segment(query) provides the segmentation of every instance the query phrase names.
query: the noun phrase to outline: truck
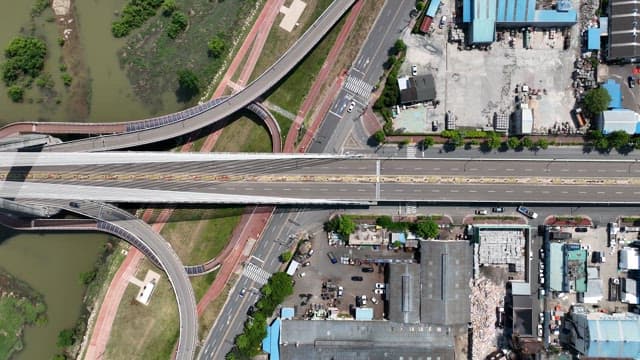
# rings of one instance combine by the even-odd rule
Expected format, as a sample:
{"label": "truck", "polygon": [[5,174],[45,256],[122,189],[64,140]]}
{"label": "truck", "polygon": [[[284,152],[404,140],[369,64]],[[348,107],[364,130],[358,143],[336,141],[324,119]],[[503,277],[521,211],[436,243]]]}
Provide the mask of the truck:
{"label": "truck", "polygon": [[536,219],[538,216],[539,215],[532,210],[524,206],[519,206],[517,209],[518,212],[532,219]]}
{"label": "truck", "polygon": [[328,254],[327,254],[332,264],[336,264],[338,261],[334,253],[333,255],[333,252],[328,252]]}

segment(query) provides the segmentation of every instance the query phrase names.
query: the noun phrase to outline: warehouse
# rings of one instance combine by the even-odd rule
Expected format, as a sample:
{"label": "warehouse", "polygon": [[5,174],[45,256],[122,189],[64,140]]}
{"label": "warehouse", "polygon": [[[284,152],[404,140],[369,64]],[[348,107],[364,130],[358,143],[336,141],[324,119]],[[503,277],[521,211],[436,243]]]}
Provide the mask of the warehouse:
{"label": "warehouse", "polygon": [[640,58],[640,43],[638,39],[640,27],[637,25],[640,19],[640,15],[637,3],[624,0],[609,0],[608,43],[608,51],[607,58],[609,61],[630,62],[637,62]]}

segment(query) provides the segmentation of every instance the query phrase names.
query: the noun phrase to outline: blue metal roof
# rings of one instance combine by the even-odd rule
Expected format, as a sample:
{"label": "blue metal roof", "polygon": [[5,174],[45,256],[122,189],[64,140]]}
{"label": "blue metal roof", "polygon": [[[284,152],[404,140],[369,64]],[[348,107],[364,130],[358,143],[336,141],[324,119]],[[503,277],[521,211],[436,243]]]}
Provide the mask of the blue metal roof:
{"label": "blue metal roof", "polygon": [[600,41],[601,29],[599,28],[589,28],[587,31],[587,49],[590,50],[600,50]]}
{"label": "blue metal roof", "polygon": [[281,318],[284,319],[293,319],[293,318],[295,314],[294,308],[290,307],[283,307],[281,310]]}
{"label": "blue metal roof", "polygon": [[463,22],[466,23],[471,22],[471,0],[463,0]]}
{"label": "blue metal roof", "polygon": [[640,358],[640,317],[630,314],[624,317],[616,318],[612,316],[605,319],[588,320],[589,332],[590,339],[587,356],[592,357],[619,358],[631,358],[636,359]]}
{"label": "blue metal roof", "polygon": [[577,21],[577,13],[575,10],[571,10],[564,12],[553,10],[537,10],[535,13],[535,17],[533,22],[531,25],[535,26],[535,23],[543,23],[556,24],[559,26],[569,26],[575,24]]}
{"label": "blue metal roof", "polygon": [[355,316],[356,320],[369,321],[373,320],[373,314],[374,316],[373,308],[367,308],[357,307],[356,309]]}
{"label": "blue metal roof", "polygon": [[426,16],[430,16],[430,17],[434,18],[438,9],[440,4],[440,0],[431,0],[429,5],[426,11]]}
{"label": "blue metal roof", "polygon": [[[611,109],[617,109],[622,108],[622,102],[621,87],[619,83],[612,79],[610,79],[601,86],[610,94],[611,100],[608,107]],[[590,37],[588,42],[591,42]],[[591,30],[593,29],[589,29],[589,31]],[[589,33],[589,37],[591,36]],[[599,40],[599,34],[598,37]]]}
{"label": "blue metal roof", "polygon": [[276,318],[272,324],[272,325],[267,327],[267,336],[263,339],[262,346],[263,351],[270,354],[270,360],[279,360],[279,340],[280,336],[281,320],[280,318]]}

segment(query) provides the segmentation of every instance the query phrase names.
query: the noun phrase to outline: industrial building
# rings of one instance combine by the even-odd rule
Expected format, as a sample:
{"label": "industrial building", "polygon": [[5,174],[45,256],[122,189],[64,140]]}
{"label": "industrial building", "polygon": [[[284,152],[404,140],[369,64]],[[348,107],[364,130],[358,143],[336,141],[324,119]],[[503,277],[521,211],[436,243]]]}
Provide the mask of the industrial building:
{"label": "industrial building", "polygon": [[637,62],[640,58],[640,41],[637,40],[640,35],[640,27],[639,25],[640,15],[638,3],[632,1],[620,0],[609,0],[608,38],[607,55],[606,57],[608,61],[623,62]]}
{"label": "industrial building", "polygon": [[484,265],[505,265],[509,266],[511,272],[524,273],[527,250],[527,243],[529,236],[529,226],[497,226],[483,225],[481,226],[474,226],[474,240],[477,249],[476,254],[477,258],[474,262],[475,266]]}
{"label": "industrial building", "polygon": [[640,315],[629,313],[623,313],[607,314],[599,312],[588,313],[583,307],[574,306],[571,313],[566,318],[567,323],[564,327],[570,331],[569,345],[582,355],[591,358],[624,359],[636,359],[640,353]]}
{"label": "industrial building", "polygon": [[572,7],[570,0],[559,0],[555,9],[536,9],[536,0],[463,0],[463,23],[468,24],[468,34],[467,39],[470,44],[488,44],[495,41],[495,33],[497,28],[521,28],[526,27],[549,28],[563,28],[573,26],[577,21],[577,13]]}
{"label": "industrial building", "polygon": [[631,247],[627,246],[622,248],[619,253],[619,270],[640,270],[640,249],[636,247]]}
{"label": "industrial building", "polygon": [[587,289],[587,251],[578,244],[569,244],[557,242],[550,242],[548,245],[547,267],[549,275],[549,290],[559,292],[584,293]]}
{"label": "industrial building", "polygon": [[515,111],[512,115],[509,122],[509,135],[528,135],[532,134],[533,130],[533,110],[525,106],[522,107]]}
{"label": "industrial building", "polygon": [[422,75],[411,77],[402,77],[397,79],[400,92],[400,101],[402,105],[407,105],[432,101],[436,99],[435,81],[433,75],[428,74],[426,75]]}
{"label": "industrial building", "polygon": [[636,279],[632,278],[621,278],[621,301],[625,303],[638,305],[640,302],[640,281]]}

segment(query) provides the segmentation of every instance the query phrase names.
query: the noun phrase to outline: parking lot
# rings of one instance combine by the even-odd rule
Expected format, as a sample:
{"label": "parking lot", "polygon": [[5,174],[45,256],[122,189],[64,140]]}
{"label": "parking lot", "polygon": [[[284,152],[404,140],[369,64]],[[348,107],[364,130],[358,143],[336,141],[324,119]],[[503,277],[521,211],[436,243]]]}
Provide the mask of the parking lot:
{"label": "parking lot", "polygon": [[[309,266],[299,268],[294,277],[295,282],[294,295],[286,300],[283,306],[293,306],[296,310],[296,317],[303,317],[311,305],[327,309],[335,305],[342,317],[350,313],[350,306],[356,306],[356,296],[366,295],[367,300],[366,307],[374,308],[374,319],[382,319],[384,311],[383,295],[373,293],[377,283],[384,283],[384,265],[371,264],[355,265],[342,264],[340,260],[345,256],[364,258],[375,251],[368,249],[359,249],[344,247],[329,247],[326,233],[318,233],[312,241],[314,253],[308,260]],[[332,290],[327,289],[325,299],[322,298],[323,288],[323,283],[327,283]],[[328,255],[329,251],[333,253],[338,260],[337,264],[332,263]],[[340,285],[343,289],[343,296],[337,297],[337,290]],[[362,268],[372,268],[372,272],[363,272]],[[353,276],[362,277],[361,281],[352,280]],[[372,303],[371,297],[376,297],[377,304]],[[300,294],[311,294],[311,297],[301,297]],[[396,253],[396,258],[401,258]]]}

